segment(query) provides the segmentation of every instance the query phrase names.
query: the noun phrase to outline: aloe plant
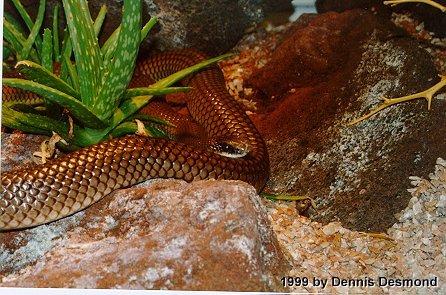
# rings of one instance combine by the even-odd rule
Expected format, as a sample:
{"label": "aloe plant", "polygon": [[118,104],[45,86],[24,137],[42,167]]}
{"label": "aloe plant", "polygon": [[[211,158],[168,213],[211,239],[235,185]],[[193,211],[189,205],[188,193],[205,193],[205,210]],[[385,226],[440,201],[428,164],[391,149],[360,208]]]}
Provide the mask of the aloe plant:
{"label": "aloe plant", "polygon": [[[40,1],[37,18],[33,22],[18,0],[12,0],[28,28],[29,36],[25,36],[25,30],[9,16],[4,18],[5,42],[17,58],[16,70],[27,79],[4,78],[2,84],[36,93],[40,98],[25,106],[19,101],[2,105],[3,125],[27,132],[50,135],[54,132],[61,136],[68,144],[65,148],[74,149],[97,143],[112,136],[118,136],[135,132],[137,123],[132,122],[135,113],[147,104],[153,96],[189,90],[187,87],[169,87],[190,74],[214,63],[228,56],[224,55],[207,60],[178,72],[145,88],[127,89],[134,70],[139,45],[157,22],[156,18],[151,18],[141,29],[141,0],[124,0],[122,23],[101,47],[97,39],[106,13],[106,6],[102,7],[96,19],[92,20],[86,0],[62,0],[68,28],[64,32],[61,43],[59,37],[60,28],[58,21],[59,6],[54,7],[52,28],[43,29],[43,37],[37,34],[41,28],[45,5],[45,0]],[[164,136],[163,132],[150,124],[146,126],[146,133],[153,136]],[[54,62],[60,62],[60,74],[53,72]],[[167,123],[154,118],[155,123]],[[54,108],[63,110],[54,113]],[[61,114],[68,114],[70,121],[67,116]]]}

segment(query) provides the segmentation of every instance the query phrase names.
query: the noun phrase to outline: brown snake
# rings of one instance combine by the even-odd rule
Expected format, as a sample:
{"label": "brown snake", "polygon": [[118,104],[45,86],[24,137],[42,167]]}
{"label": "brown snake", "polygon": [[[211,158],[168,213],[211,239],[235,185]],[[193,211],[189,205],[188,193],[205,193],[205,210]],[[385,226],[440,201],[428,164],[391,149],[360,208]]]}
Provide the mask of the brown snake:
{"label": "brown snake", "polygon": [[[246,181],[251,184],[259,191],[263,188],[269,175],[269,161],[265,144],[259,133],[241,106],[229,94],[226,89],[223,75],[217,65],[203,70],[196,74],[185,83],[192,88],[187,95],[187,106],[192,117],[202,127],[206,134],[206,144],[194,145],[187,141],[182,142],[131,135],[106,141],[62,156],[43,164],[2,173],[0,195],[0,230],[6,230],[30,227],[50,222],[65,217],[81,210],[96,202],[116,189],[127,187],[148,179],[159,178],[169,178],[182,179],[188,182],[204,179],[229,179]],[[205,58],[204,54],[191,50],[182,50],[174,52],[161,54],[144,60],[138,64],[135,73],[135,80],[140,84],[152,79],[156,80],[199,62]],[[246,152],[236,157],[229,156],[236,151]]]}

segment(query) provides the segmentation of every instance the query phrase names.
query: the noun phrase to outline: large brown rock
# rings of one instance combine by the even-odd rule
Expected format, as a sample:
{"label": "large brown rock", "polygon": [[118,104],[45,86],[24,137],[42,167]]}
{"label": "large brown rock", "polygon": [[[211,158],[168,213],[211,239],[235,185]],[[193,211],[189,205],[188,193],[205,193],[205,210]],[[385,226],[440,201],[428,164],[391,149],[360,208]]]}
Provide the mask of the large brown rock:
{"label": "large brown rock", "polygon": [[0,286],[34,287],[157,289],[261,291],[283,290],[278,279],[288,271],[288,262],[283,258],[254,188],[242,182],[199,181],[191,184],[173,180],[160,180],[119,191],[73,217],[24,231],[1,233],[0,276]]}
{"label": "large brown rock", "polygon": [[280,98],[290,89],[317,85],[326,80],[328,76],[346,67],[349,60],[358,59],[356,49],[368,39],[373,32],[377,38],[385,39],[390,37],[401,35],[402,31],[397,30],[391,23],[378,18],[372,14],[362,12],[358,10],[351,13],[328,13],[318,16],[304,16],[297,21],[293,33],[288,36],[273,53],[270,61],[261,70],[254,73],[250,78],[249,83],[266,94],[267,98]]}
{"label": "large brown rock", "polygon": [[307,194],[317,199],[317,211],[308,211],[314,219],[324,222],[339,220],[349,228],[365,231],[384,231],[395,222],[394,214],[405,208],[411,196],[406,190],[410,185],[408,179],[412,174],[427,176],[437,157],[445,157],[446,143],[444,136],[446,132],[446,100],[435,99],[429,112],[423,99],[392,107],[355,126],[347,126],[347,123],[365,113],[381,102],[380,96],[393,97],[414,93],[428,88],[439,80],[430,55],[414,40],[406,36],[389,21],[361,10],[353,10],[342,13],[328,13],[305,18],[273,53],[270,62],[252,76],[250,83],[264,93],[265,112],[255,118],[255,122],[268,143],[271,165],[269,188],[279,192],[302,195]]}

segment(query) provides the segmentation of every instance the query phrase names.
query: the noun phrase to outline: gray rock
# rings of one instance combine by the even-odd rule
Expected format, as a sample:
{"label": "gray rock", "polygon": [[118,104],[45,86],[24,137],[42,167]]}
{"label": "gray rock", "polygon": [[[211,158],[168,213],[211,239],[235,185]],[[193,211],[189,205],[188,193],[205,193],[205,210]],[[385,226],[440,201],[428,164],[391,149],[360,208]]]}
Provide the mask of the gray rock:
{"label": "gray rock", "polygon": [[[240,40],[244,33],[250,26],[260,23],[270,14],[286,11],[292,12],[291,0],[226,0],[222,1],[208,0],[192,0],[188,1],[174,0],[143,0],[143,21],[147,21],[152,16],[158,16],[159,24],[152,32],[155,36],[147,39],[141,48],[142,53],[154,47],[159,50],[166,50],[179,48],[192,47],[212,55],[223,53],[229,50]],[[92,16],[96,16],[102,4],[106,4],[108,8],[107,17],[103,28],[102,41],[120,24],[123,0],[90,0],[89,4]],[[34,0],[21,1],[33,16],[37,12],[38,1]],[[12,5],[6,1],[5,9],[9,12],[14,12]],[[55,0],[48,0],[48,7],[54,6]],[[46,22],[50,24],[51,13],[47,13]]]}
{"label": "gray rock", "polygon": [[[147,40],[143,49],[147,49],[153,42],[156,49],[163,50],[190,47],[200,50],[212,55],[226,52],[234,46],[243,35],[247,28],[264,20],[269,13],[292,9],[289,0],[272,1],[268,0],[227,0],[223,1],[203,0],[182,1],[178,0],[144,0],[144,21],[150,16],[158,16],[159,22],[156,36]],[[107,26],[115,28],[122,1],[111,1],[97,0],[91,2],[92,7],[100,4],[106,2],[111,11],[118,12],[117,16],[109,17]]]}

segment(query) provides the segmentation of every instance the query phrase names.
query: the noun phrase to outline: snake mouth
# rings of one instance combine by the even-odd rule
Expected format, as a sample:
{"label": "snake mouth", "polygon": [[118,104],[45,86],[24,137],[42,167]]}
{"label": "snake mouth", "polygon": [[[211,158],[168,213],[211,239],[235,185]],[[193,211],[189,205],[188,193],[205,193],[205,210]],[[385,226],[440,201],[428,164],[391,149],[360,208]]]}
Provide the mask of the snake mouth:
{"label": "snake mouth", "polygon": [[249,150],[248,145],[243,143],[230,141],[226,141],[222,142],[218,142],[212,145],[211,148],[213,152],[222,156],[230,158],[241,158],[245,156],[249,153]]}

